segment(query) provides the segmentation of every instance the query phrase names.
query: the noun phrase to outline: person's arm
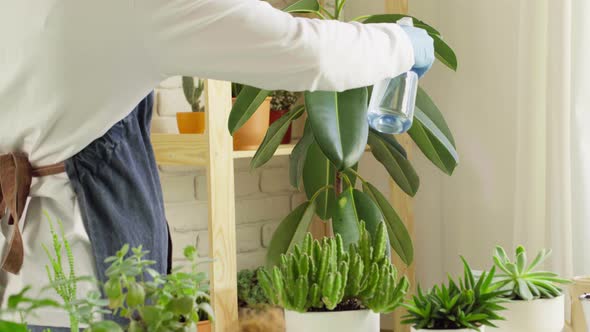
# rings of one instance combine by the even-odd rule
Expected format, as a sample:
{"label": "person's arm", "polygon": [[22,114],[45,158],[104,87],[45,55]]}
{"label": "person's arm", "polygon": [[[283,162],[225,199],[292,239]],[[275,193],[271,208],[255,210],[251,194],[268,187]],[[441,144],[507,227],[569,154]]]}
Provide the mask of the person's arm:
{"label": "person's arm", "polygon": [[258,0],[141,0],[134,3],[141,13],[136,16],[140,33],[145,33],[146,43],[151,61],[162,76],[189,75],[232,81],[268,89],[303,90],[342,90],[370,85],[384,78],[396,76],[412,67],[414,60],[412,45],[406,33],[396,24],[376,24],[368,25],[311,19],[297,18],[271,7],[268,3]]}

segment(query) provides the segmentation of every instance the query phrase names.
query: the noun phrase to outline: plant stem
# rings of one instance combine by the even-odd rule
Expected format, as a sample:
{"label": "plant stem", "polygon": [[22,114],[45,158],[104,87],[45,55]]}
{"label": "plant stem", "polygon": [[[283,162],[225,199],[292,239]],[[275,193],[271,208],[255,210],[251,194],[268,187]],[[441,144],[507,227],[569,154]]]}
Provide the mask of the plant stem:
{"label": "plant stem", "polygon": [[357,171],[352,168],[349,169],[349,170],[354,173],[357,177],[358,178],[362,181],[360,182],[367,183],[367,182]]}
{"label": "plant stem", "polygon": [[336,19],[332,13],[331,13],[326,9],[322,6],[321,8],[320,6],[320,12],[318,12],[318,14],[322,13],[330,19],[334,20],[335,19]]}
{"label": "plant stem", "polygon": [[336,172],[335,181],[335,185],[334,183],[336,195],[338,196],[342,193],[343,189],[342,182],[343,182],[342,177],[340,172]]}
{"label": "plant stem", "polygon": [[309,200],[313,202],[321,192],[328,190],[334,187],[330,185],[327,185],[317,190],[311,198],[311,199]]}
{"label": "plant stem", "polygon": [[356,17],[350,21],[354,21],[359,22],[366,19],[371,16],[373,15],[363,15],[361,16]]}

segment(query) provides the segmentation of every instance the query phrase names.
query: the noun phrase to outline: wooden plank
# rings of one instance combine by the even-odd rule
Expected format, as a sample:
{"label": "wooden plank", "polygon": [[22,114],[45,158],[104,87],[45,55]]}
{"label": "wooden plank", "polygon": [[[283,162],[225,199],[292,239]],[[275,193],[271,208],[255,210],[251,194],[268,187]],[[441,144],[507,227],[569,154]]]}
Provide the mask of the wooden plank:
{"label": "wooden plank", "polygon": [[208,138],[208,163],[207,172],[209,199],[209,226],[208,231],[210,252],[214,261],[211,265],[210,273],[212,304],[216,317],[213,327],[214,332],[227,332],[232,331],[238,319],[237,297],[237,274],[234,183],[233,152],[233,141],[228,131],[226,122],[231,108],[231,92],[230,83],[211,80],[206,80],[206,99]]}
{"label": "wooden plank", "polygon": [[207,166],[208,162],[208,143],[206,135],[194,134],[152,134],[151,139],[155,154],[156,160],[159,165],[182,165]]}
{"label": "wooden plank", "polygon": [[[281,156],[290,155],[295,145],[296,144],[284,144],[279,146],[274,154],[275,158],[277,156]],[[234,159],[247,158],[251,158],[255,155],[256,151],[257,150],[241,150],[239,151],[233,151],[233,155]]]}
{"label": "wooden plank", "polygon": [[400,13],[407,14],[408,12],[408,1],[406,0],[385,0],[385,7],[386,13]]}

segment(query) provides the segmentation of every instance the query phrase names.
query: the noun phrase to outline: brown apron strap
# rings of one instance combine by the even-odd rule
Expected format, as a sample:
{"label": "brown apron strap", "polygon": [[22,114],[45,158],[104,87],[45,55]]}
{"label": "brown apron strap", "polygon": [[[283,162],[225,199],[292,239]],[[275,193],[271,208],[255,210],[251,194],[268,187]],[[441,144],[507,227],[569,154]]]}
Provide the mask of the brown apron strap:
{"label": "brown apron strap", "polygon": [[22,153],[8,153],[10,154],[0,155],[0,220],[4,217],[5,213],[9,212],[8,220],[8,224],[13,226],[12,234],[8,242],[8,249],[2,258],[1,265],[2,270],[15,274],[18,274],[22,266],[24,258],[24,249],[22,237],[19,226],[19,222],[24,213],[31,186],[33,176],[38,177],[51,175],[61,173],[65,171],[65,163],[60,163],[35,169],[34,170],[31,166],[27,156]]}

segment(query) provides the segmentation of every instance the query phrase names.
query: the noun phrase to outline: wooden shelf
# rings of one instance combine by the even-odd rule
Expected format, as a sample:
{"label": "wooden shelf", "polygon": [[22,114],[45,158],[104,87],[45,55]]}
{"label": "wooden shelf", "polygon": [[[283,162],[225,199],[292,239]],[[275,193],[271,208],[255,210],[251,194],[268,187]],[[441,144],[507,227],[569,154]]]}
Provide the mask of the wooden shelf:
{"label": "wooden shelf", "polygon": [[[277,150],[275,152],[274,156],[279,156],[290,155],[295,145],[296,144],[284,144],[279,146]],[[257,150],[244,150],[240,151],[233,151],[233,155],[234,159],[248,158],[252,158],[255,154]]]}
{"label": "wooden shelf", "polygon": [[[208,144],[206,135],[196,134],[152,134],[152,143],[157,161],[159,165],[178,165],[201,166],[207,166]],[[243,150],[241,151],[233,151],[233,159],[253,158],[257,150]],[[290,155],[295,145],[293,144],[285,144],[279,146],[274,156],[279,156]]]}

